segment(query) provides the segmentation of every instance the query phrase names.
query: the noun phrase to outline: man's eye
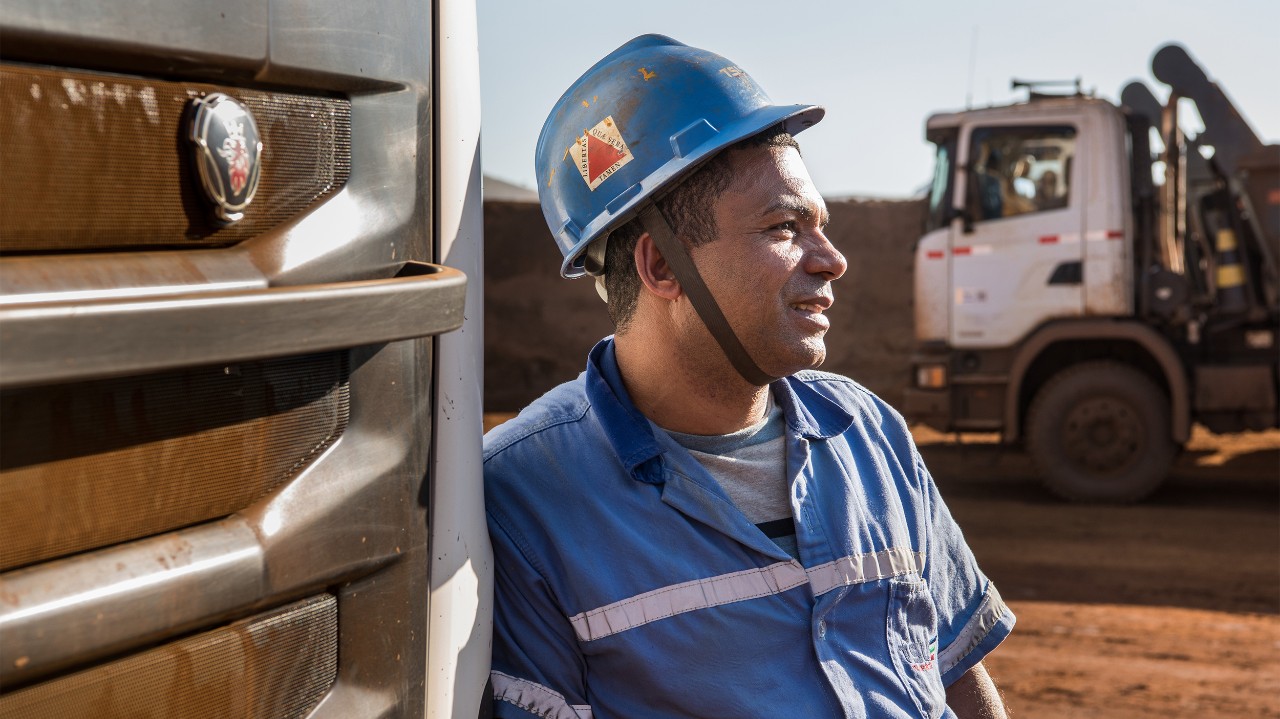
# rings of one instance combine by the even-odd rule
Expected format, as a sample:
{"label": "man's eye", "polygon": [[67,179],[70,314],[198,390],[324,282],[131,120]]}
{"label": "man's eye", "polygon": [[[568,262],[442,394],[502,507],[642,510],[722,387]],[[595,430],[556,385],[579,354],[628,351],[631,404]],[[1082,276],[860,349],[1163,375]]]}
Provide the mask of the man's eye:
{"label": "man's eye", "polygon": [[788,221],[775,225],[772,229],[785,231],[794,233],[798,231],[798,223],[795,221]]}

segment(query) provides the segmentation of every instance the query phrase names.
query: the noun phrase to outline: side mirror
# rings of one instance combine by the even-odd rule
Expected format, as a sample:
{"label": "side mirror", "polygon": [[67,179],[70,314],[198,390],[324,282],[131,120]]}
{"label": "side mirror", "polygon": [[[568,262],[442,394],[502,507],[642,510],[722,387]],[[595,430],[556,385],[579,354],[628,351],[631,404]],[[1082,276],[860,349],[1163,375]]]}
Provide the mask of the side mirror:
{"label": "side mirror", "polygon": [[948,225],[957,218],[962,220],[963,234],[972,234],[974,231],[974,220],[972,212],[966,209],[961,209],[951,208],[946,217]]}

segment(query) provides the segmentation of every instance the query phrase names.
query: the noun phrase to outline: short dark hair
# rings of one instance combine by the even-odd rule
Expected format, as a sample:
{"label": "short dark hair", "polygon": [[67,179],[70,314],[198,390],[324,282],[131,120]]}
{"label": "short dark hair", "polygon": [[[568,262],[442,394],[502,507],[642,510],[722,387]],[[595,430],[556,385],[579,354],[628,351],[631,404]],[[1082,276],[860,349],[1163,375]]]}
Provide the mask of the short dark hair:
{"label": "short dark hair", "polygon": [[[799,151],[799,145],[781,123],[758,134],[738,142],[721,151],[708,160],[692,174],[656,202],[677,237],[689,247],[698,246],[714,240],[718,232],[712,207],[733,181],[728,157],[734,150],[759,147],[790,147]],[[608,297],[608,312],[617,332],[625,331],[635,313],[642,284],[635,265],[634,254],[636,243],[645,232],[638,216],[612,232],[607,241],[604,271],[604,279]]]}

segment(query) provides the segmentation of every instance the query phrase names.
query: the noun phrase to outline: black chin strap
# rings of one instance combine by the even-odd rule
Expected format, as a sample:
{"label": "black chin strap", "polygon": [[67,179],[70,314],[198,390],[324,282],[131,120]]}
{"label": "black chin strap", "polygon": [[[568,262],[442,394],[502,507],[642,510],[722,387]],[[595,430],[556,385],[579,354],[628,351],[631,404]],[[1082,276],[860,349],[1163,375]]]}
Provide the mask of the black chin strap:
{"label": "black chin strap", "polygon": [[665,218],[655,204],[650,204],[640,212],[639,217],[644,228],[652,238],[697,313],[738,373],[752,385],[761,386],[767,385],[776,379],[763,372],[756,364],[742,345],[697,270],[685,247],[675,236]]}

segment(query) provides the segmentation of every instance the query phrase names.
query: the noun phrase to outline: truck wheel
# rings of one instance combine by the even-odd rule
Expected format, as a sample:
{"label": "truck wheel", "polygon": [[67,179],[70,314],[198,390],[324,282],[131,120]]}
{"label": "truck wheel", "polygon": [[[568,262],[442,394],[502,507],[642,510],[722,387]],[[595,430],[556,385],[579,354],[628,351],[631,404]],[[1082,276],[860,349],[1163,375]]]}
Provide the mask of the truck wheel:
{"label": "truck wheel", "polygon": [[1028,413],[1026,437],[1029,451],[1048,490],[1072,501],[1119,503],[1138,501],[1153,492],[1166,477],[1178,448],[1170,435],[1170,403],[1158,386],[1136,369],[1114,361],[1095,361],[1073,366],[1050,379],[1036,394]]}

